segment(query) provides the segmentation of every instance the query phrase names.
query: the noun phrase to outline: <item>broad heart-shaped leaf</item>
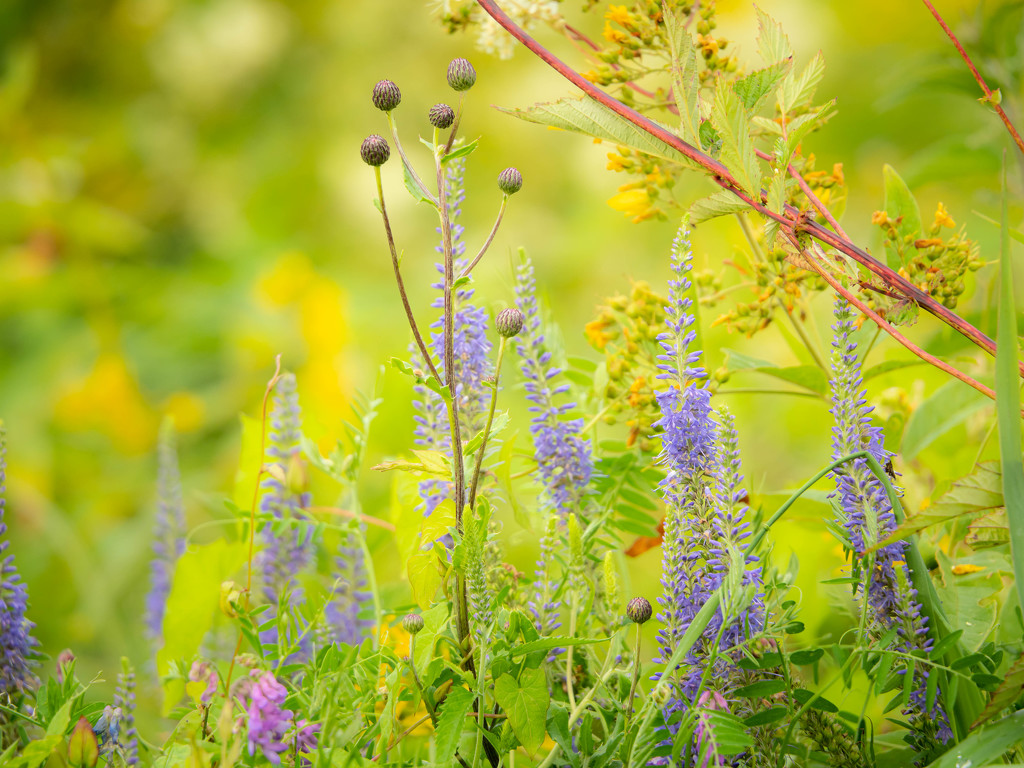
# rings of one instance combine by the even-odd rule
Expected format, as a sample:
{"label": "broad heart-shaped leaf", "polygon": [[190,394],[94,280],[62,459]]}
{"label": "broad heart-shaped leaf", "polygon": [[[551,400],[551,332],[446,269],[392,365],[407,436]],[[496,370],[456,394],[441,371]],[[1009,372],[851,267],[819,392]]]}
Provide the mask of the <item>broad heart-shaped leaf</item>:
{"label": "broad heart-shaped leaf", "polygon": [[1003,497],[1001,487],[1001,477],[998,463],[993,461],[981,463],[973,473],[955,482],[951,488],[936,501],[924,510],[907,517],[891,536],[882,542],[883,546],[894,541],[900,540],[931,526],[944,523],[965,515],[971,516],[986,515],[1003,509]]}
{"label": "broad heart-shaped leaf", "polygon": [[498,108],[503,112],[527,121],[610,141],[693,168],[697,167],[691,160],[674,148],[657,139],[599,103],[587,97],[575,99],[565,99],[554,102],[537,104],[527,109],[510,109]]}
{"label": "broad heart-shaped leaf", "polygon": [[679,111],[681,134],[685,140],[700,148],[699,128],[701,120],[699,95],[700,89],[697,54],[696,49],[676,9],[666,5],[664,17],[671,55],[670,68],[676,105]]}
{"label": "broad heart-shaped leaf", "polygon": [[928,768],[965,768],[965,766],[988,766],[1011,747],[1024,741],[1024,709],[973,732],[963,741],[955,745],[944,754],[928,765]]}
{"label": "broad heart-shaped leaf", "polygon": [[767,97],[774,93],[791,69],[792,63],[791,59],[786,59],[754,72],[734,82],[734,88],[744,107],[752,113],[756,113],[764,103]]}
{"label": "broad heart-shaped leaf", "polygon": [[[954,575],[953,564],[945,553],[938,551],[936,555],[941,576],[941,583],[936,586],[944,611],[952,626],[965,631],[960,640],[968,652],[977,651],[984,643],[995,625],[998,613],[996,597],[1003,587],[999,572],[996,568],[986,568],[982,571],[963,575]],[[976,555],[972,560],[981,559]]]}
{"label": "broad heart-shaped leaf", "polygon": [[719,216],[728,215],[744,211],[749,208],[747,203],[728,190],[722,189],[707,197],[698,200],[692,204],[689,210],[690,214],[690,223],[694,226]]}
{"label": "broad heart-shaped leaf", "polygon": [[473,693],[464,688],[455,687],[447,694],[441,707],[435,732],[436,752],[433,763],[443,765],[451,762],[458,746],[460,737],[466,722],[466,716],[472,708],[475,697]]}
{"label": "broad heart-shaped leaf", "polygon": [[416,552],[408,559],[407,572],[414,599],[419,606],[423,609],[430,607],[434,602],[433,598],[442,580],[437,557],[432,550],[427,552]]}
{"label": "broad heart-shaped leaf", "polygon": [[967,419],[971,414],[990,403],[990,399],[959,381],[951,380],[941,387],[921,404],[910,416],[902,437],[901,452],[904,459],[909,461],[936,439]]}
{"label": "broad heart-shaped leaf", "polygon": [[523,670],[518,681],[508,673],[504,674],[496,680],[494,690],[495,699],[508,717],[508,721],[514,733],[528,753],[532,755],[544,741],[547,711],[550,700],[547,687],[545,672],[540,668],[528,668]]}
{"label": "broad heart-shaped leaf", "polygon": [[[898,236],[895,254],[891,249],[887,249],[887,261],[890,268],[899,269],[906,260],[903,256],[904,250],[902,239],[908,237],[917,238],[921,237],[922,225],[919,208],[916,200],[906,184],[891,165],[886,164],[883,168],[885,195],[885,211],[889,219],[894,222]],[[912,250],[914,246],[910,245],[906,247]]]}
{"label": "broad heart-shaped leaf", "polygon": [[749,113],[733,89],[724,86],[718,88],[712,112],[712,118],[722,143],[719,159],[728,169],[747,193],[756,198],[760,197],[761,174],[751,133],[751,122]]}
{"label": "broad heart-shaped leaf", "polygon": [[[172,661],[178,659],[189,660],[196,654],[219,609],[221,584],[235,574],[244,563],[247,549],[243,543],[229,543],[221,538],[210,543],[189,550],[177,560],[164,616],[162,633],[164,644],[157,654],[157,672],[162,676],[168,673]],[[165,685],[163,711],[165,717],[178,704],[184,692],[184,684],[181,680]]]}

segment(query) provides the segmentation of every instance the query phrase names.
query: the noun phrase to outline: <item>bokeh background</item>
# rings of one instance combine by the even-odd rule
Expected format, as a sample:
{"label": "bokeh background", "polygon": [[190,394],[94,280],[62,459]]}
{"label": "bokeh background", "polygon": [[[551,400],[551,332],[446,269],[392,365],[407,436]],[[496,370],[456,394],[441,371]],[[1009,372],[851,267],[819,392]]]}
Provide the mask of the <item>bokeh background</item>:
{"label": "bokeh background", "polygon": [[[463,123],[466,135],[483,137],[468,166],[464,218],[470,250],[485,237],[500,200],[494,179],[505,166],[518,165],[526,181],[477,276],[478,299],[494,311],[512,302],[511,255],[522,245],[536,262],[539,284],[569,354],[594,356],[581,332],[602,299],[641,279],[664,291],[674,221],[634,224],[605,203],[627,179],[604,170],[607,146],[517,121],[491,106],[527,106],[569,92],[556,75],[522,50],[505,62],[474,51],[472,37],[445,34],[428,3],[412,0],[7,0],[0,4],[0,413],[7,428],[7,521],[44,652],[74,648],[84,680],[127,655],[142,667],[150,656],[140,626],[154,504],[156,434],[165,414],[176,421],[190,525],[227,519],[241,445],[239,414],[256,414],[276,353],[298,377],[307,434],[327,451],[341,435],[354,393],[378,391],[386,399],[371,438],[370,461],[406,451],[413,427],[407,380],[380,365],[409,342],[377,213],[372,174],[358,157],[362,138],[387,126],[368,98],[377,79],[393,78],[404,92],[397,118],[410,153],[429,164],[417,140],[430,105],[452,97],[443,77],[450,58],[467,55],[480,72]],[[997,217],[1000,154],[1008,143],[998,120],[977,101],[977,87],[922,4],[885,1],[761,0],[760,6],[783,23],[802,63],[820,48],[829,67],[818,97],[837,96],[839,115],[807,143],[823,169],[841,161],[850,194],[842,223],[856,241],[882,252],[869,215],[882,205],[882,164],[894,165],[917,193],[926,220],[940,200],[993,259],[999,233],[976,213]],[[747,474],[757,501],[768,507],[823,464],[829,441],[827,403],[806,398],[734,395]],[[1021,3],[937,2],[1015,114],[1020,98]],[[907,476],[909,507],[916,508],[972,468],[992,413],[971,402],[951,430],[896,466]],[[828,633],[828,597],[814,582],[833,573],[841,560],[820,519],[827,507],[809,500],[780,529],[774,556],[782,563],[798,551],[801,584],[816,633]],[[414,304],[427,317],[436,238],[431,212],[405,195],[396,162],[384,167],[386,192]],[[898,448],[903,417],[947,382],[921,365],[871,382],[871,393],[882,405],[901,401],[889,447]],[[784,364],[799,362],[776,326],[751,340],[708,326],[712,311],[704,314],[709,368],[723,365],[726,347]],[[989,363],[926,316],[909,333],[919,342],[989,381]],[[734,220],[702,225],[693,238],[698,267],[719,267],[744,246]],[[719,34],[736,41],[741,61],[755,61],[756,16],[748,0],[720,0]],[[994,270],[985,268],[970,282],[960,309],[993,336],[994,316],[984,308]],[[388,518],[390,477],[367,473],[362,489],[366,513]],[[635,587],[654,595],[659,565],[657,549],[630,562]],[[536,534],[509,524],[506,533],[523,568]],[[577,26],[599,37],[602,19],[568,1],[565,12]],[[694,175],[675,187],[676,199],[686,204],[712,188]],[[583,69],[585,62],[562,37],[543,29],[537,36]],[[812,305],[821,338],[828,342],[830,296],[819,296]],[[376,538],[379,572],[392,573],[388,540]],[[905,355],[886,341],[872,352],[873,362]],[[761,388],[771,382],[746,373],[729,384]],[[508,402],[521,409],[521,390],[512,388]],[[1011,187],[1020,191],[1018,166],[1011,164]],[[981,20],[1006,13],[987,33]]]}

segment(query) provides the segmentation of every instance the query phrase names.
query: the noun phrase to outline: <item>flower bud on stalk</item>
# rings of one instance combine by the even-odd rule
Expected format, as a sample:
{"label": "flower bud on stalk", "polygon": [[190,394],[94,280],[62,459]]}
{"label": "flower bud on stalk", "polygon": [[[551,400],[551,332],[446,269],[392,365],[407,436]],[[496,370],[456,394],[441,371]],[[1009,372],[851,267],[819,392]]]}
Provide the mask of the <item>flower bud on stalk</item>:
{"label": "flower bud on stalk", "polygon": [[390,149],[386,140],[381,135],[373,134],[366,138],[361,145],[360,153],[364,162],[373,167],[378,167],[384,164],[390,158]]}
{"label": "flower bud on stalk", "polygon": [[429,110],[428,117],[430,124],[439,129],[447,129],[452,125],[455,119],[455,113],[452,107],[446,104],[440,103],[435,105]]}
{"label": "flower bud on stalk", "polygon": [[401,93],[399,88],[393,81],[387,80],[381,80],[373,87],[372,98],[373,104],[382,111],[389,112],[395,109],[401,103]]}
{"label": "flower bud on stalk", "polygon": [[646,598],[640,597],[636,597],[629,601],[626,611],[627,615],[631,621],[637,624],[641,624],[645,623],[651,618],[653,613],[651,604]]}
{"label": "flower bud on stalk", "polygon": [[419,633],[424,627],[424,621],[421,615],[417,614],[407,614],[402,621],[402,626],[405,631],[412,635]]}
{"label": "flower bud on stalk", "polygon": [[523,178],[519,170],[513,167],[509,167],[502,171],[498,177],[498,184],[499,188],[504,194],[509,195],[515,194],[522,188],[523,182]]}
{"label": "flower bud on stalk", "polygon": [[477,74],[470,62],[464,58],[456,58],[450,63],[447,74],[447,79],[450,86],[453,90],[460,92],[465,91],[473,86],[476,80]]}
{"label": "flower bud on stalk", "polygon": [[509,307],[499,313],[495,319],[495,325],[496,329],[501,336],[505,338],[510,338],[516,336],[522,331],[524,324],[524,315],[517,307]]}

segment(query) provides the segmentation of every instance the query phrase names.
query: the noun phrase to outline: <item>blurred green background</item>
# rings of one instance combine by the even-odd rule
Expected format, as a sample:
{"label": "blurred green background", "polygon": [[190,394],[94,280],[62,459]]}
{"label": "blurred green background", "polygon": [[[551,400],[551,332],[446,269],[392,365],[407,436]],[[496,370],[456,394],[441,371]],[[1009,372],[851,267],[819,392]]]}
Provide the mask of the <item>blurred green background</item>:
{"label": "blurred green background", "polygon": [[[307,433],[327,451],[338,438],[354,392],[373,390],[383,360],[406,352],[408,338],[373,197],[373,176],[357,155],[362,138],[387,126],[368,98],[377,79],[393,78],[404,92],[397,116],[407,149],[424,164],[430,157],[416,142],[431,104],[452,98],[443,76],[450,58],[467,55],[480,72],[463,123],[465,135],[483,137],[468,166],[464,222],[471,252],[487,233],[500,200],[494,179],[505,166],[518,165],[526,179],[484,264],[476,271],[479,302],[497,311],[512,301],[510,256],[523,245],[536,262],[539,284],[570,354],[591,354],[581,331],[601,300],[641,278],[663,291],[675,221],[634,224],[605,203],[627,179],[604,170],[607,146],[515,121],[490,106],[524,106],[569,92],[553,72],[521,50],[504,62],[474,51],[472,37],[447,35],[420,0],[7,0],[0,4],[0,413],[8,430],[8,524],[44,651],[74,648],[85,680],[126,653],[140,666],[150,657],[139,627],[154,507],[155,437],[165,413],[176,419],[190,524],[228,517],[222,500],[232,492],[240,447],[239,413],[256,414],[276,353],[298,377]],[[997,216],[999,154],[1008,143],[998,119],[977,102],[977,87],[924,7],[918,3],[761,0],[760,7],[783,22],[802,64],[820,48],[829,67],[818,98],[838,97],[839,116],[806,144],[824,170],[841,161],[850,193],[843,223],[854,240],[882,252],[869,215],[882,206],[882,163],[895,165],[918,195],[926,221],[940,200],[993,259],[998,231],[972,212]],[[770,492],[794,487],[823,464],[830,438],[826,403],[805,398],[734,395],[727,402],[738,414],[746,473],[759,503],[778,504]],[[906,475],[911,510],[970,470],[990,421],[990,409],[973,406],[962,421],[900,468]],[[826,507],[808,501],[781,527],[774,555],[785,564],[794,548],[801,558],[801,583],[813,631],[828,632],[827,599],[814,580],[833,574],[842,560],[820,520]],[[427,318],[436,237],[431,212],[405,195],[395,162],[384,167],[386,193],[414,305]],[[1009,8],[1015,11],[973,52],[1013,114],[1020,100],[1020,15],[1020,2],[984,5],[984,17]],[[370,460],[400,453],[411,444],[408,380],[390,371],[379,381],[386,402],[373,433]],[[708,368],[722,366],[726,347],[788,365],[797,361],[776,325],[750,341],[708,325],[714,310],[704,316]],[[911,410],[945,382],[941,374],[917,366],[872,382],[872,396]],[[990,364],[926,315],[909,335],[988,381]],[[744,245],[734,220],[704,224],[693,236],[697,267],[718,267]],[[735,40],[741,61],[753,62],[757,18],[747,0],[722,0],[717,34]],[[970,283],[960,310],[992,336],[995,319],[984,308],[993,270],[986,267]],[[937,6],[969,43],[982,35],[978,2],[937,2]],[[389,477],[366,473],[365,512],[388,517]],[[654,594],[659,567],[657,550],[632,561],[635,587]],[[563,7],[573,24],[599,37],[601,13],[582,14],[574,0]],[[537,37],[582,69],[586,63],[562,37],[542,28]],[[506,531],[524,568],[536,534],[510,527]],[[685,204],[712,188],[694,175],[674,189]],[[813,304],[821,337],[827,346],[831,297],[819,296]],[[906,354],[886,342],[875,346],[872,362]],[[389,544],[377,537],[380,573],[388,573]],[[771,383],[747,373],[729,384],[753,388]],[[1016,165],[1010,185],[1021,190]]]}

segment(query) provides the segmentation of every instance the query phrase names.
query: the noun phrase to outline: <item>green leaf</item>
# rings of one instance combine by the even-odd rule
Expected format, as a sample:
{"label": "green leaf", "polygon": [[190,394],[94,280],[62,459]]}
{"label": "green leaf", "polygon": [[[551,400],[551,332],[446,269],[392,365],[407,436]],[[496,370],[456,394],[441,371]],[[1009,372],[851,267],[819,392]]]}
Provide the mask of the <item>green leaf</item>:
{"label": "green leaf", "polygon": [[739,99],[734,90],[721,86],[717,91],[712,114],[713,121],[722,141],[722,148],[719,158],[732,174],[743,189],[754,199],[760,199],[761,173],[751,135],[751,123],[749,113]]}
{"label": "green leaf", "polygon": [[679,110],[681,133],[684,139],[698,147],[701,146],[699,131],[701,121],[699,92],[700,92],[697,52],[677,9],[666,6],[666,12],[664,16],[671,58],[670,64],[675,102]]}
{"label": "green leaf", "polygon": [[784,718],[788,712],[787,707],[774,707],[754,714],[744,720],[745,725],[749,727],[761,726],[776,722]]}
{"label": "green leaf", "polygon": [[47,736],[63,736],[67,731],[70,721],[70,711],[74,698],[64,703],[47,725],[46,732]]}
{"label": "green leaf", "polygon": [[993,724],[974,731],[965,739],[936,760],[929,764],[928,768],[962,768],[968,765],[985,766],[998,758],[1011,747],[1024,741],[1024,711],[1019,711]]}
{"label": "green leaf", "polygon": [[734,350],[726,348],[728,368],[734,371],[753,371],[765,374],[784,381],[795,384],[817,394],[824,396],[828,394],[830,385],[825,373],[818,366],[804,365],[782,368],[770,362],[739,353]]}
{"label": "green leaf", "polygon": [[422,546],[432,546],[433,542],[447,534],[451,528],[456,527],[456,513],[454,501],[449,498],[439,504],[428,517],[422,518],[421,531],[421,538]]}
{"label": "green leaf", "polygon": [[925,364],[924,361],[915,358],[911,360],[892,360],[884,361],[873,366],[864,371],[863,378],[865,381],[891,372],[909,367],[921,365]]}
{"label": "green leaf", "polygon": [[413,660],[417,670],[421,675],[425,674],[428,667],[434,657],[434,648],[438,637],[447,626],[449,616],[446,603],[439,603],[421,613],[424,623],[424,627],[416,636]]}
{"label": "green leaf", "polygon": [[[883,168],[885,199],[884,209],[889,219],[894,222],[899,238],[911,237],[915,239],[921,237],[922,225],[919,208],[916,200],[906,184],[892,166],[886,164]],[[888,267],[898,270],[907,259],[901,258],[905,248],[902,242],[896,241],[896,253],[887,248]],[[908,244],[907,248],[913,251],[913,246]]]}
{"label": "green leaf", "polygon": [[943,385],[917,408],[909,418],[902,438],[901,455],[907,461],[911,460],[936,439],[967,419],[970,415],[991,402],[986,396],[958,381],[952,380]]}
{"label": "green leaf", "polygon": [[509,655],[513,659],[536,652],[549,650],[553,648],[563,648],[571,646],[579,646],[607,642],[611,638],[585,638],[563,637],[550,637],[525,643],[512,648]]}
{"label": "green leaf", "polygon": [[471,154],[477,147],[480,139],[474,139],[474,140],[462,146],[451,151],[442,158],[442,164],[446,164],[452,160],[459,158],[466,157]]}
{"label": "green leaf", "polygon": [[766,63],[773,64],[793,57],[793,49],[781,25],[766,13],[755,6],[757,12],[759,32],[757,40],[759,54]]}
{"label": "green leaf", "polygon": [[[953,573],[953,563],[943,551],[936,551],[940,575],[936,588],[946,615],[952,626],[964,629],[960,641],[968,652],[976,651],[981,647],[996,624],[998,612],[996,598],[1003,588],[1002,580],[997,570],[990,568],[975,573],[959,575]],[[970,559],[980,557],[976,555]]]}
{"label": "green leaf", "polygon": [[1003,710],[1013,705],[1024,692],[1024,658],[1018,658],[1003,675],[1003,681],[993,693],[985,708],[973,724],[972,729],[976,728],[997,715]]}
{"label": "green leaf", "polygon": [[743,698],[762,698],[771,696],[784,690],[788,687],[786,681],[781,679],[760,681],[740,688],[733,692],[734,695]]}
{"label": "green leaf", "polygon": [[432,550],[427,552],[416,552],[408,559],[407,572],[414,599],[421,608],[426,609],[432,605],[434,596],[442,580],[437,557]]}
{"label": "green leaf", "polygon": [[1003,492],[1010,535],[1010,544],[1019,604],[1024,612],[1024,465],[1021,452],[1021,406],[1018,358],[1017,315],[1015,307],[1012,264],[1008,232],[1008,199],[1004,153],[1002,184],[1000,259],[995,390]]}
{"label": "green leaf", "polygon": [[[166,606],[163,623],[164,646],[157,652],[157,670],[162,677],[169,673],[171,660],[188,659],[194,657],[219,611],[221,584],[234,575],[246,561],[247,547],[242,543],[229,543],[221,538],[210,543],[187,550],[177,561]],[[168,715],[184,694],[183,681],[173,681],[164,688],[163,715]]]}
{"label": "green leaf", "polygon": [[695,226],[711,219],[721,216],[746,211],[749,207],[747,203],[728,190],[722,189],[704,198],[698,200],[692,204],[689,210],[690,216],[690,223]]}
{"label": "green leaf", "polygon": [[434,201],[429,191],[423,186],[419,182],[404,158],[401,158],[403,170],[403,180],[405,188],[414,199],[418,202],[425,202],[434,207]]}
{"label": "green leaf", "polygon": [[443,765],[451,762],[455,754],[466,720],[466,716],[472,708],[475,698],[474,694],[465,688],[455,687],[448,693],[441,707],[435,732],[435,742],[436,752],[433,762]]}
{"label": "green leaf", "polygon": [[497,679],[494,686],[494,697],[508,717],[508,721],[517,738],[529,754],[533,755],[544,741],[545,729],[549,698],[545,671],[540,668],[528,668],[523,670],[518,681],[508,673],[504,674]]}
{"label": "green leaf", "polygon": [[788,114],[809,104],[819,83],[823,77],[825,69],[825,61],[819,50],[798,76],[794,70],[783,85],[780,100],[780,105],[784,113]]}
{"label": "green leaf", "polygon": [[[488,441],[508,427],[511,422],[511,418],[508,411],[503,411],[496,414],[491,427],[488,437]],[[482,445],[484,434],[482,429],[467,443],[464,452],[464,456],[470,456]]]}
{"label": "green leaf", "polygon": [[621,144],[653,156],[659,157],[694,168],[698,167],[686,156],[592,99],[584,97],[580,99],[564,99],[559,101],[539,104],[527,109],[498,109],[506,113],[524,120]]}
{"label": "green leaf", "polygon": [[792,63],[791,59],[785,59],[762,69],[758,70],[734,82],[734,89],[744,107],[752,114],[760,110],[768,96],[774,93],[791,69]]}

